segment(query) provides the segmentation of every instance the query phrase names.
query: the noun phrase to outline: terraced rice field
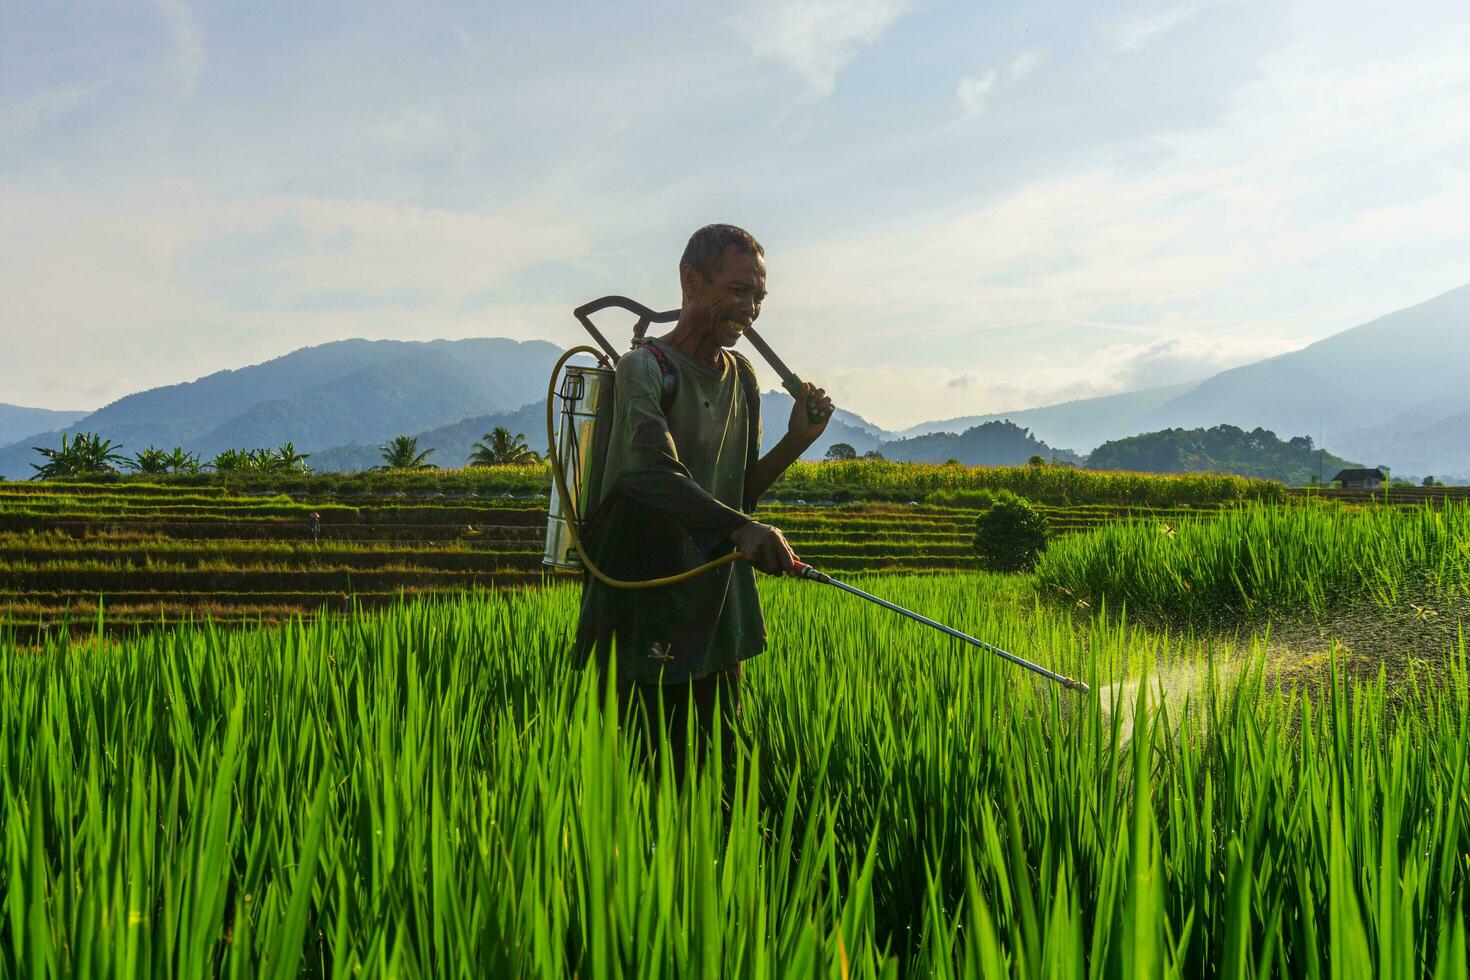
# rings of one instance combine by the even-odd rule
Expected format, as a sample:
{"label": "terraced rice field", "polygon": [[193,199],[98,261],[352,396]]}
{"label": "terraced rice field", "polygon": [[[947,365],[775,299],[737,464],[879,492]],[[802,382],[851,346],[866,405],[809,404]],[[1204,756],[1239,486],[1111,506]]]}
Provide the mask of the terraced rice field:
{"label": "terraced rice field", "polygon": [[[320,497],[125,482],[112,484],[0,483],[0,617],[27,635],[60,622],[90,629],[101,601],[109,628],[117,630],[207,615],[217,620],[280,620],[298,613],[381,605],[399,595],[441,595],[575,578],[569,573],[548,571],[541,562],[545,523],[544,499],[475,493],[392,492],[374,495]],[[934,572],[973,569],[974,512],[961,508],[885,503],[841,504],[813,501],[763,505],[759,517],[784,529],[803,559],[833,572]],[[1146,515],[1169,522],[1212,510],[1208,507],[1154,508],[1093,504],[1064,507],[1041,505],[1061,534],[1129,516]],[[320,515],[320,541],[312,540],[310,514]]]}

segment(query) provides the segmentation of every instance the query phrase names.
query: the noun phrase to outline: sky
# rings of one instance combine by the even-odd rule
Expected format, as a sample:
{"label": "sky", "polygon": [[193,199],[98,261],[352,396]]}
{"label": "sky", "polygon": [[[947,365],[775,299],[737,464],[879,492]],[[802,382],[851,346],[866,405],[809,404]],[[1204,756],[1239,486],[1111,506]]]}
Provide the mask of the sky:
{"label": "sky", "polygon": [[[677,260],[691,231],[710,221],[747,227],[766,247],[769,295],[758,327],[787,362],[849,409],[887,428],[1181,382],[1292,349],[1470,281],[1470,6],[1459,0],[1391,4],[1353,0],[1169,0],[1134,3],[979,3],[956,0],[658,0],[610,3],[240,3],[0,0],[0,403],[92,410],[135,390],[192,379],[339,338],[517,337],[569,345],[586,339],[569,310],[604,293],[625,293],[659,309],[678,305]],[[620,336],[631,324],[611,318],[604,331]]]}

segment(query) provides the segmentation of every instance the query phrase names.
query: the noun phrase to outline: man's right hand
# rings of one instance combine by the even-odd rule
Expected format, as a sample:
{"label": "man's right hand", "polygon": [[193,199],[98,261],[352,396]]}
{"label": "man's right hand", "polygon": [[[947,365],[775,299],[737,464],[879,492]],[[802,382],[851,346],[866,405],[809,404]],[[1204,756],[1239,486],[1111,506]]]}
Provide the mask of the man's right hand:
{"label": "man's right hand", "polygon": [[731,534],[730,538],[744,558],[754,567],[769,574],[793,574],[796,556],[780,531],[774,527],[751,520]]}

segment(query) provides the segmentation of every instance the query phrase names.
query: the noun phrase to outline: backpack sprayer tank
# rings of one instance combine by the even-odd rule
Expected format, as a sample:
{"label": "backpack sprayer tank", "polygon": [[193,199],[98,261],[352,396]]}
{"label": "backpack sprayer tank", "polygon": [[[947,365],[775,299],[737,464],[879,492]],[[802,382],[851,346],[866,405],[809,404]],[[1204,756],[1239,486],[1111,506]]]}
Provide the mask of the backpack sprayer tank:
{"label": "backpack sprayer tank", "polygon": [[[591,320],[590,315],[612,306],[638,314],[634,330],[634,346],[641,342],[649,324],[674,322],[680,310],[656,312],[621,296],[607,296],[576,308],[573,312],[602,350],[584,347],[569,349],[553,370],[547,408],[548,438],[552,452],[553,477],[543,564],[568,569],[583,569],[578,542],[583,523],[599,502],[612,413],[615,366],[620,356]],[[602,364],[596,367],[565,364],[568,356],[580,352],[595,355]],[[559,425],[553,434],[553,393],[561,404]],[[555,390],[556,376],[566,366],[560,391]]]}
{"label": "backpack sprayer tank", "polygon": [[556,458],[566,478],[565,483],[569,496],[564,498],[554,480],[552,488],[543,562],[547,565],[571,569],[581,568],[568,525],[585,517],[598,503],[610,425],[614,371],[601,367],[570,365],[566,368],[559,396],[561,408]]}

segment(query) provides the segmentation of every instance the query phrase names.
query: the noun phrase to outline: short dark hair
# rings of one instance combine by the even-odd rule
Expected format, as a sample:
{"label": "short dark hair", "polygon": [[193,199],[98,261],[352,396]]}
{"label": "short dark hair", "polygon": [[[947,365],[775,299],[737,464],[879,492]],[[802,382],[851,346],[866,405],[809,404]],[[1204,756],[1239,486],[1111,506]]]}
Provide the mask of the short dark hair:
{"label": "short dark hair", "polygon": [[750,233],[736,226],[725,224],[710,224],[699,229],[691,236],[680,260],[680,268],[687,265],[702,275],[706,282],[711,282],[722,265],[726,252],[732,247],[747,255],[763,257],[764,249]]}

